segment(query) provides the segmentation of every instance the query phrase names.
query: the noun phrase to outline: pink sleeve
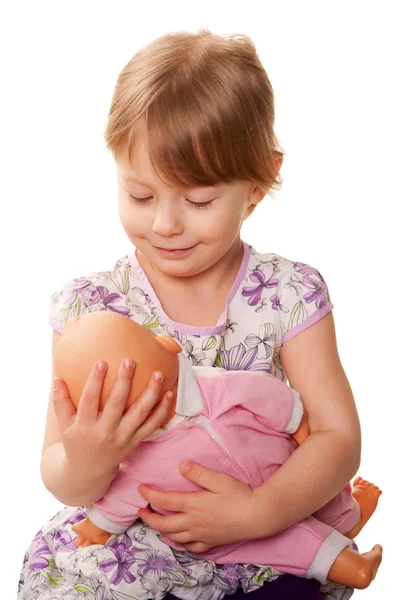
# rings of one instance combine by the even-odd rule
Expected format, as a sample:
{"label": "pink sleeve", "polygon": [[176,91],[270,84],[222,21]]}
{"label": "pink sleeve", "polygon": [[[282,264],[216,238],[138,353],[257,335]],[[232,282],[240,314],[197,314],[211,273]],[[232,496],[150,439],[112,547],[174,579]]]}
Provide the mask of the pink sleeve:
{"label": "pink sleeve", "polygon": [[134,479],[131,468],[128,463],[121,463],[119,471],[114,479],[105,495],[93,505],[88,508],[87,515],[94,524],[108,532],[113,533],[122,533],[136,520],[138,516],[137,512],[139,508],[143,508],[147,506],[147,502],[140,494],[138,490],[140,483]]}
{"label": "pink sleeve", "polygon": [[294,390],[276,378],[266,373],[259,372],[225,371],[221,375],[226,394],[232,406],[240,406],[250,411],[265,422],[266,427],[282,432],[293,433],[298,429],[303,413],[303,406],[299,394]]}

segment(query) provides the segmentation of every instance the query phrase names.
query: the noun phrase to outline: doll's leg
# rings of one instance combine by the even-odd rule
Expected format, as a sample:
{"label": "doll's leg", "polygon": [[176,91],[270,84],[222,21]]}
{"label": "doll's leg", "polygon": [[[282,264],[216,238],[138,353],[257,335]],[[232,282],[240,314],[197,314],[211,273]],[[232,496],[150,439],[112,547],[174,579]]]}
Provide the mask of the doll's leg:
{"label": "doll's leg", "polygon": [[272,567],[279,572],[309,579],[316,579],[322,584],[326,583],[329,570],[341,552],[352,544],[350,540],[329,526],[312,517],[308,517],[283,531],[267,538],[251,540],[238,546],[234,545],[221,547],[221,553],[211,557],[217,563],[240,563],[267,565]]}
{"label": "doll's leg", "polygon": [[316,512],[313,516],[320,521],[328,525],[352,539],[356,536],[375,511],[379,497],[382,493],[378,487],[365,480],[358,477],[354,480],[353,489],[349,483],[343,491],[336,496],[328,503]]}

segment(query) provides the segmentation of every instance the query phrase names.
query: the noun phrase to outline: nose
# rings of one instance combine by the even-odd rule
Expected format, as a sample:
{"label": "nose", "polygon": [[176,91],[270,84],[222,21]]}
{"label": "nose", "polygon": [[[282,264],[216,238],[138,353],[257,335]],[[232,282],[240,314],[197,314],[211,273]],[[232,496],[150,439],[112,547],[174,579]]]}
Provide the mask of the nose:
{"label": "nose", "polygon": [[183,222],[178,202],[172,200],[167,202],[159,202],[157,206],[153,222],[153,232],[161,236],[166,237],[183,233]]}

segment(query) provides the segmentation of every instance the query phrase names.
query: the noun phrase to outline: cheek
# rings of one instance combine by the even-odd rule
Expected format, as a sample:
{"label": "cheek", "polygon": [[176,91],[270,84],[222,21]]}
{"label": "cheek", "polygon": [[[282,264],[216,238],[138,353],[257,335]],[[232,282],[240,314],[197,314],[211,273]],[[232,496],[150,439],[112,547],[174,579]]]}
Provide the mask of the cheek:
{"label": "cheek", "polygon": [[220,241],[223,245],[229,237],[230,239],[235,237],[240,229],[242,221],[242,214],[238,211],[224,211],[224,214],[216,214],[209,218],[206,222],[199,224],[199,231],[201,229],[204,241],[213,241],[214,243]]}
{"label": "cheek", "polygon": [[148,231],[151,226],[151,220],[144,210],[140,209],[139,211],[125,201],[119,203],[119,215],[121,223],[125,231],[130,235],[141,235]]}

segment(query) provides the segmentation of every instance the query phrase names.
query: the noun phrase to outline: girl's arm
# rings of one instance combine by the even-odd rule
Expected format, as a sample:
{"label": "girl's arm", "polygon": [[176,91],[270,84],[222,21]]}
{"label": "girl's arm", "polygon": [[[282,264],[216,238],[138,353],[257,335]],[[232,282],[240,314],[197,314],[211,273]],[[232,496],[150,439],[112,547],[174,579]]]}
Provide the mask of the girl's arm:
{"label": "girl's arm", "polygon": [[309,328],[289,340],[281,349],[281,361],[292,387],[298,391],[308,412],[310,435],[283,466],[256,490],[257,504],[262,515],[264,507],[274,515],[273,523],[266,523],[264,534],[269,535],[281,530],[314,512],[340,492],[358,470],[360,462],[361,442],[360,424],[352,392],[338,354],[333,316],[329,312],[324,318]]}
{"label": "girl's arm", "polygon": [[148,501],[161,508],[177,512],[179,514],[162,516],[145,510],[139,511],[140,516],[153,527],[168,535],[172,540],[182,543],[192,552],[201,552],[213,546],[251,538],[259,538],[269,536],[310,515],[326,503],[344,487],[357,471],[360,461],[360,426],[352,392],[338,356],[333,316],[330,312],[324,318],[292,338],[281,348],[281,360],[289,379],[291,386],[299,392],[308,414],[310,435],[292,455],[287,462],[259,487],[253,490],[231,477],[211,471],[193,463],[184,475],[205,489],[199,492],[168,493],[141,486],[140,490]]}
{"label": "girl's arm", "polygon": [[142,440],[158,428],[165,420],[170,404],[172,394],[166,393],[152,413],[160,394],[162,380],[153,376],[147,388],[138,400],[123,414],[134,371],[126,369],[122,363],[116,381],[103,411],[99,412],[99,404],[102,385],[107,370],[100,371],[94,366],[87,381],[77,411],[71,402],[65,382],[59,380],[58,389],[54,390],[55,371],[54,366],[54,357],[61,335],[54,331],[52,345],[52,388],[49,399],[41,461],[41,474],[44,485],[60,502],[73,506],[89,505],[95,502],[104,495],[119,469],[119,465],[134,449]]}

